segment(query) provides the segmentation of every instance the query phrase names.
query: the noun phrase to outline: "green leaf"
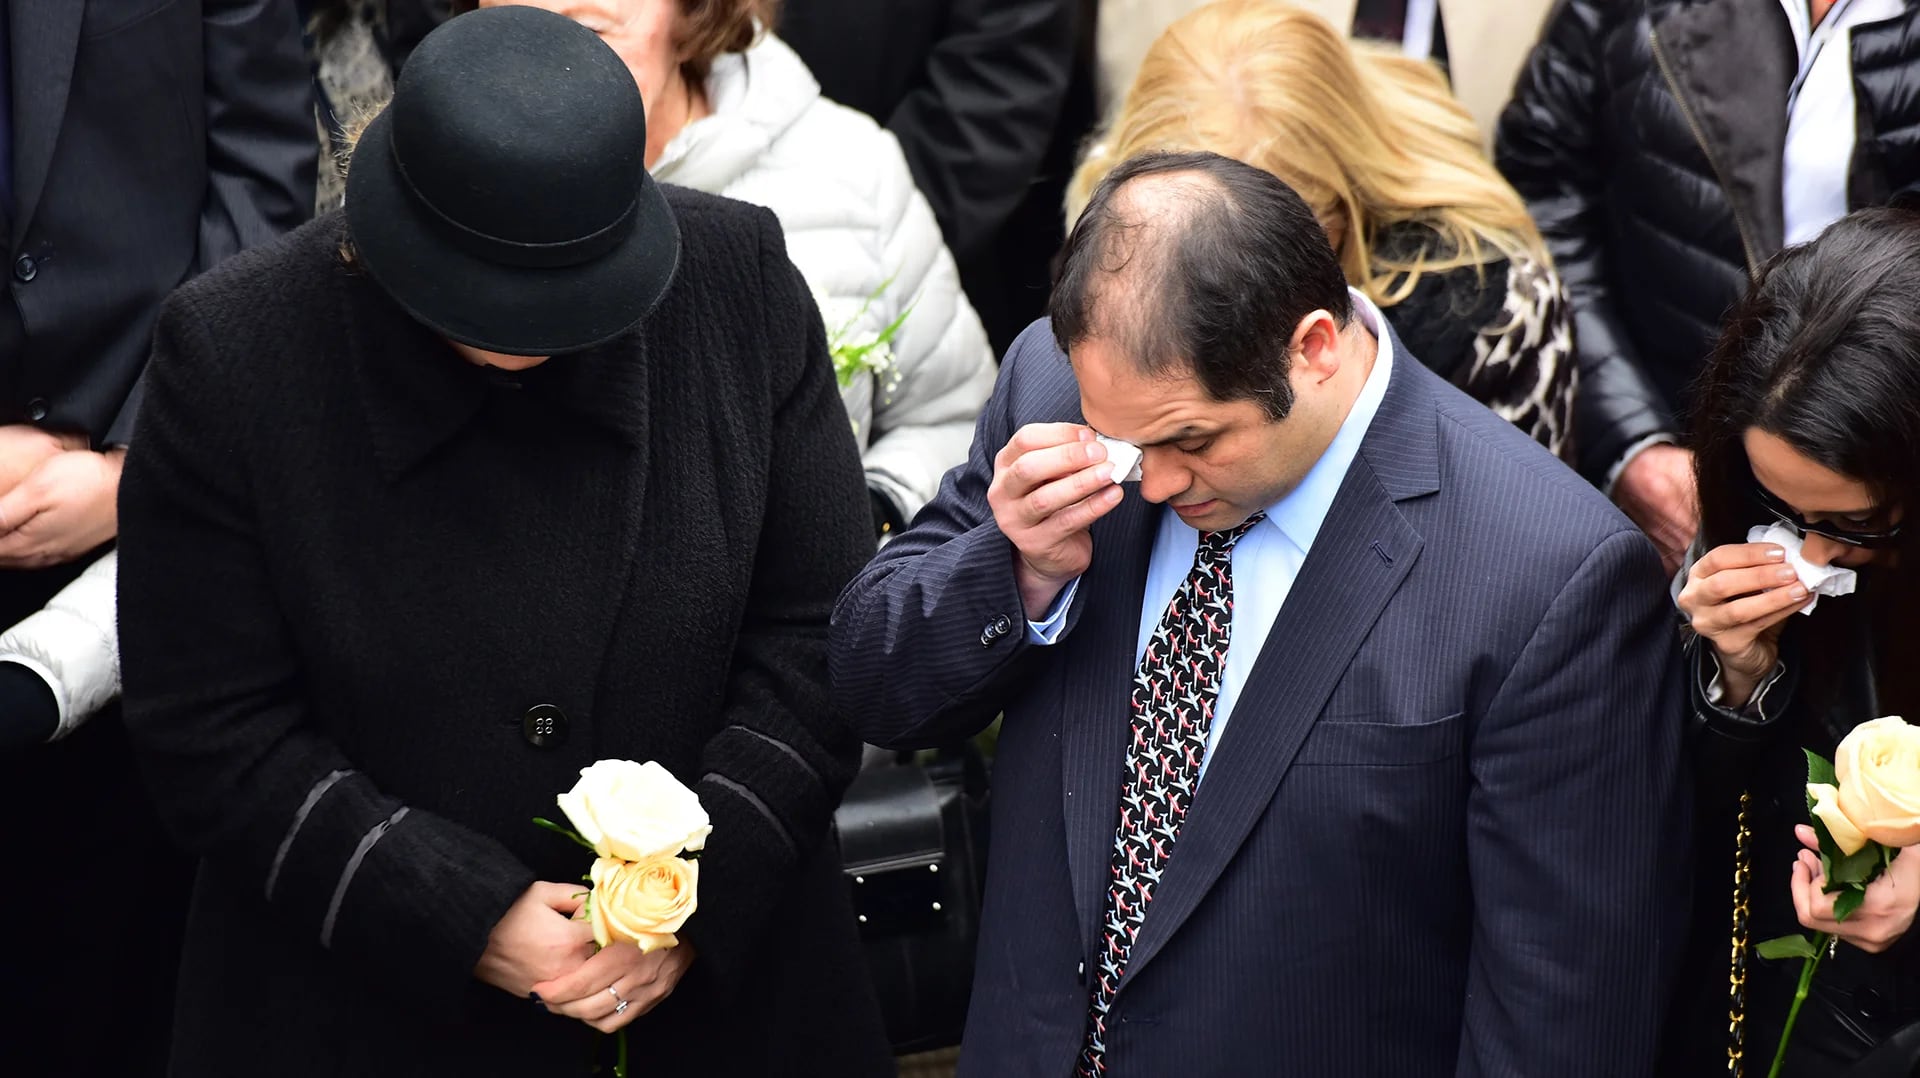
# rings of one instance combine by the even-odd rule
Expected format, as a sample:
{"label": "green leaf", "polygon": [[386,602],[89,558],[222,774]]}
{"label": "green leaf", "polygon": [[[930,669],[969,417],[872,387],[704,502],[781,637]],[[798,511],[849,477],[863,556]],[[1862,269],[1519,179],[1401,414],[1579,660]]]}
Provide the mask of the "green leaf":
{"label": "green leaf", "polygon": [[1763,941],[1754,948],[1760,957],[1767,960],[1804,959],[1812,959],[1817,953],[1815,946],[1811,940],[1803,936],[1791,935]]}
{"label": "green leaf", "polygon": [[1856,886],[1863,887],[1879,876],[1885,867],[1885,860],[1877,843],[1870,842],[1855,853],[1831,860],[1826,872],[1828,883],[1826,890],[1830,893],[1842,886]]}
{"label": "green leaf", "polygon": [[1835,921],[1844,921],[1859,908],[1864,899],[1864,889],[1849,889],[1840,894],[1835,900],[1834,913]]}
{"label": "green leaf", "polygon": [[581,846],[589,850],[594,850],[594,846],[574,831],[545,818],[535,817],[532,822],[538,826],[566,837]]}
{"label": "green leaf", "polygon": [[1808,761],[1808,783],[1815,784],[1837,785],[1838,782],[1833,764],[1825,758],[1809,750],[1804,750]]}

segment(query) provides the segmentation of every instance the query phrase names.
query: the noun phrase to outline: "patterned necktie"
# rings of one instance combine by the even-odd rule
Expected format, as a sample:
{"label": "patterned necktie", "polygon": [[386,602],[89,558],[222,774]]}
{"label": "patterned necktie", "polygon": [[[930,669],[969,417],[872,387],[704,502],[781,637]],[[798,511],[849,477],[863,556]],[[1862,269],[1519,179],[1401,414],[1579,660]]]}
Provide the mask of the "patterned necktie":
{"label": "patterned necktie", "polygon": [[1105,1022],[1148,905],[1164,871],[1197,783],[1229,642],[1232,609],[1231,554],[1234,545],[1265,517],[1260,512],[1232,530],[1202,533],[1192,569],[1174,595],[1148,643],[1132,685],[1130,730],[1119,823],[1114,840],[1098,974],[1090,1009],[1088,1033],[1076,1074],[1083,1078],[1105,1075]]}

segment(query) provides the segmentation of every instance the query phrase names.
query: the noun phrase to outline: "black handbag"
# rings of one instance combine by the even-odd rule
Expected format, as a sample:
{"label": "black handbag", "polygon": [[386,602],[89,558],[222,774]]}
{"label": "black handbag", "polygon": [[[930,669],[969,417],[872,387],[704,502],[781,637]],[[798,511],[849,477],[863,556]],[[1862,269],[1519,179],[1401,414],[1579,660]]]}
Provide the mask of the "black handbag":
{"label": "black handbag", "polygon": [[906,1054],[958,1045],[963,1030],[973,973],[986,854],[988,786],[986,762],[977,748],[969,744],[939,751],[929,762],[915,762],[910,756],[859,773],[836,813],[836,828],[865,953],[895,1053]]}

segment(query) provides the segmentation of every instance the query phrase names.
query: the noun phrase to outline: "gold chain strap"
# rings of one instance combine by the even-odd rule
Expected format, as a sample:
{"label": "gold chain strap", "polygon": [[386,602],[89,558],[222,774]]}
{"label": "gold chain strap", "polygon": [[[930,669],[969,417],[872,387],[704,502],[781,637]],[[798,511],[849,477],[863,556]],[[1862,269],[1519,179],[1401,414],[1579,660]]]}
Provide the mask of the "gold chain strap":
{"label": "gold chain strap", "polygon": [[1740,796],[1736,828],[1733,879],[1728,1014],[1727,1074],[1731,1078],[1742,1078],[1744,1071],[1744,1030],[1748,942],[1749,885],[1751,876],[1750,831],[1748,821],[1751,794],[1744,792]]}

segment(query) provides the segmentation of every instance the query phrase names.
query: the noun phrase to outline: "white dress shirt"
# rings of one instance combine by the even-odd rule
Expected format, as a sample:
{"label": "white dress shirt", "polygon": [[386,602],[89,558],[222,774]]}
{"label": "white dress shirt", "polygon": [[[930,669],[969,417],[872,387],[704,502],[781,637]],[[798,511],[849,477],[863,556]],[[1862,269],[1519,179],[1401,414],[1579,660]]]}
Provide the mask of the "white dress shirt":
{"label": "white dress shirt", "polygon": [[[1237,542],[1232,551],[1234,604],[1226,662],[1201,767],[1202,778],[1231,715],[1233,706],[1254,665],[1387,390],[1393,363],[1392,339],[1384,332],[1385,318],[1366,296],[1350,289],[1357,316],[1379,342],[1373,368],[1332,442],[1299,485],[1266,510],[1266,518]],[[1135,664],[1137,669],[1150,637],[1192,567],[1200,533],[1162,505],[1150,557],[1137,634]],[[1056,600],[1044,621],[1029,623],[1028,640],[1044,646],[1058,640],[1077,592],[1077,578]],[[1127,722],[1127,716],[1115,715],[1114,722]]]}
{"label": "white dress shirt", "polygon": [[1849,171],[1857,138],[1851,39],[1853,27],[1897,17],[1906,7],[1904,0],[1838,0],[1817,26],[1812,26],[1808,0],[1780,0],[1793,31],[1800,67],[1790,92],[1783,172],[1783,201],[1786,243],[1792,245],[1812,240],[1847,211]]}

